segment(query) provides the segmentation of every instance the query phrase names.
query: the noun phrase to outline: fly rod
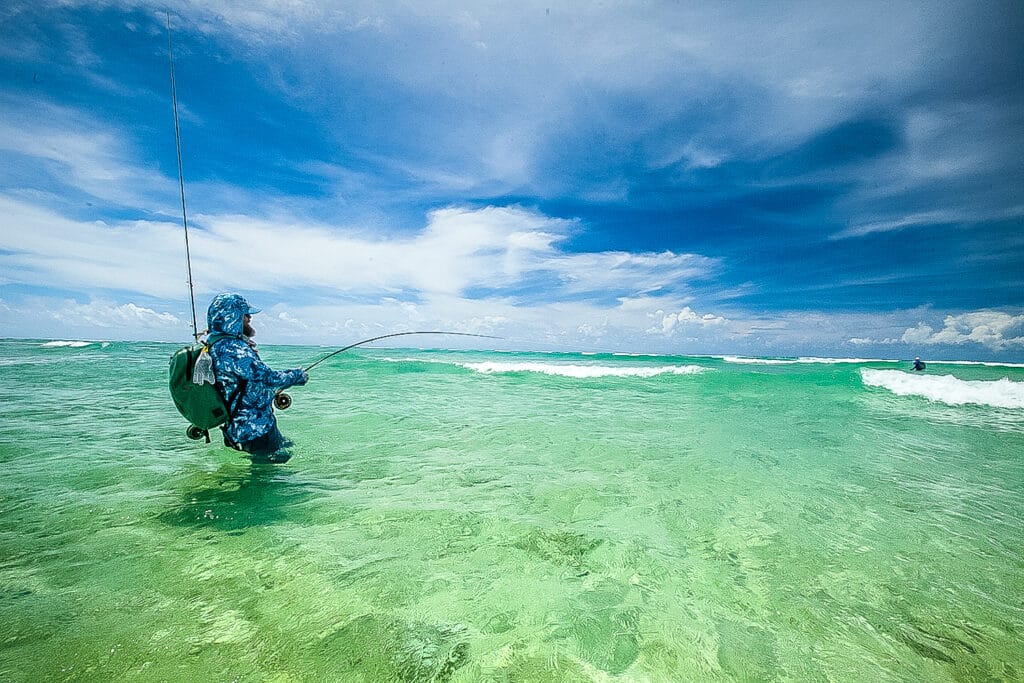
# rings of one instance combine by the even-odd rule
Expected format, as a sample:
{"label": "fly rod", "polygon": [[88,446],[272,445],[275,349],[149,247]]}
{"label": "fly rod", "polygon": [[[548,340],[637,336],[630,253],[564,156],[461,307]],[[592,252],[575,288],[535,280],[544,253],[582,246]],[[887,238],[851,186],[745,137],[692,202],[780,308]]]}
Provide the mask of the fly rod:
{"label": "fly rod", "polygon": [[[442,331],[411,331],[386,334],[359,341],[327,354],[302,370],[307,373],[312,369],[330,358],[350,349],[378,340],[395,337],[413,335],[446,335],[498,339],[502,338],[494,336],[478,334]],[[292,405],[291,395],[280,390],[274,397],[274,406],[283,411]]]}
{"label": "fly rod", "polygon": [[181,145],[174,70],[169,11],[167,11],[167,20],[168,49],[174,125],[177,155],[177,162],[185,242],[186,258],[191,306],[193,335],[196,342],[199,340],[193,280],[191,264],[185,194],[183,177]]}
{"label": "fly rod", "polygon": [[375,341],[387,338],[411,335],[443,335],[460,336],[495,339],[502,339],[499,337],[488,335],[444,331],[414,331],[412,332],[402,332],[387,334],[360,341],[346,346],[326,355],[305,368],[304,371],[308,373],[311,369],[330,358],[347,350]]}

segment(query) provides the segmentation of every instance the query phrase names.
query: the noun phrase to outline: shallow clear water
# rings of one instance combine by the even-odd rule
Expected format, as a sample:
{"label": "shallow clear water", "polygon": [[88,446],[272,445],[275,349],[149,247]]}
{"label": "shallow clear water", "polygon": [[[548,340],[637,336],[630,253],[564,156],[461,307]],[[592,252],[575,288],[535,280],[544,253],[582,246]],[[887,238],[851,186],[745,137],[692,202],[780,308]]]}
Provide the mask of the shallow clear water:
{"label": "shallow clear water", "polygon": [[[166,390],[166,366],[175,345],[134,343],[45,346],[39,341],[0,343],[0,464],[0,680],[253,680],[440,681],[771,680],[814,681],[1021,680],[1024,671],[1024,368],[930,364],[922,377],[899,363],[739,362],[743,359],[383,350],[350,351],[320,366],[279,418],[282,431],[296,442],[295,455],[285,466],[254,465],[219,445],[188,441]],[[262,355],[275,368],[307,364],[330,349],[267,346]]]}

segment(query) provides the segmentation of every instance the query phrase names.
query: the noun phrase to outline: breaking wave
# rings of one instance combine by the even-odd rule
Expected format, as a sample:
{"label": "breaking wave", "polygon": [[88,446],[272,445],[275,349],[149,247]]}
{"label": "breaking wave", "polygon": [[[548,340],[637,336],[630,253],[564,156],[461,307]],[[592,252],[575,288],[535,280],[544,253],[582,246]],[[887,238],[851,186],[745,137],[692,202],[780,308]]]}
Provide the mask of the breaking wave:
{"label": "breaking wave", "polygon": [[66,347],[75,348],[90,346],[93,342],[85,341],[51,341],[41,344],[41,347],[46,348]]}
{"label": "breaking wave", "polygon": [[993,367],[1024,368],[1024,363],[999,362],[979,361],[932,361],[936,364],[951,365],[978,366]]}
{"label": "breaking wave", "polygon": [[720,359],[726,362],[732,363],[743,364],[779,365],[794,364],[800,362],[795,359],[771,359],[755,358],[736,356],[721,356]]}
{"label": "breaking wave", "polygon": [[844,358],[803,357],[787,359],[775,359],[734,356],[714,356],[726,362],[742,364],[779,365],[804,364],[853,364],[876,363],[895,363],[900,361],[885,359]]}
{"label": "breaking wave", "polygon": [[529,372],[577,378],[624,377],[635,377],[646,378],[664,374],[679,375],[699,374],[707,369],[694,365],[677,366],[631,367],[595,365],[560,364],[537,362],[477,362],[475,363],[456,363],[460,366],[478,372],[486,374],[519,373]]}
{"label": "breaking wave", "polygon": [[867,386],[876,386],[886,389],[899,396],[920,396],[932,401],[953,405],[974,404],[1002,408],[1024,408],[1024,382],[1015,382],[1005,378],[992,381],[962,380],[949,375],[916,375],[901,371],[861,369],[862,382]]}

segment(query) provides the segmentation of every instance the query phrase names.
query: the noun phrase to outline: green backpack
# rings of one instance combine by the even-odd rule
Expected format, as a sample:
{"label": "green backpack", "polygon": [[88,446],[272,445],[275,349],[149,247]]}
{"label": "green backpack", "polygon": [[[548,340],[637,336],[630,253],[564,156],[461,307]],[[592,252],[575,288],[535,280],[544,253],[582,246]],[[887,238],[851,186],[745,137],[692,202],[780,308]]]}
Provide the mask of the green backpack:
{"label": "green backpack", "polygon": [[209,429],[226,423],[230,415],[228,407],[217,387],[208,381],[196,384],[193,380],[196,362],[202,354],[205,348],[202,343],[181,348],[170,357],[169,386],[173,402],[180,413],[191,423],[188,432],[190,438],[197,439],[205,436],[209,443]]}

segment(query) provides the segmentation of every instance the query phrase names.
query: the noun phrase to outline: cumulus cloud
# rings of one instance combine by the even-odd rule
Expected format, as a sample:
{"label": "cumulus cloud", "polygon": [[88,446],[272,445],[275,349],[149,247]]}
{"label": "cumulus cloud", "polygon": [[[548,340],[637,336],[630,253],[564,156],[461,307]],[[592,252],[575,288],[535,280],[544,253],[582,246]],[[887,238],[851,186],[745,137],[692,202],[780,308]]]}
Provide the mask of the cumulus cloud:
{"label": "cumulus cloud", "polygon": [[[65,300],[57,305],[49,305],[43,313],[62,327],[71,330],[89,330],[93,332],[102,331],[107,333],[101,336],[119,337],[108,333],[113,330],[121,331],[128,330],[160,333],[177,329],[188,329],[190,324],[172,313],[159,311],[133,303],[120,304],[108,299],[93,299],[86,303]],[[19,311],[20,315],[32,315],[24,311]]]}
{"label": "cumulus cloud", "polygon": [[847,343],[856,346],[863,346],[880,344],[881,345],[889,345],[897,343],[900,339],[893,338],[875,339],[868,337],[854,337],[847,340]]}
{"label": "cumulus cloud", "polygon": [[660,310],[656,312],[654,316],[661,316],[661,328],[653,328],[649,331],[659,331],[667,335],[673,332],[678,326],[695,325],[703,328],[725,326],[729,321],[724,317],[715,315],[711,313],[699,314],[686,305],[677,313],[666,313]]}
{"label": "cumulus cloud", "polygon": [[68,302],[62,307],[50,312],[55,319],[63,323],[76,326],[88,326],[109,329],[167,329],[184,326],[185,322],[169,312],[160,312],[133,303],[117,304],[111,301],[99,299],[83,304]]}
{"label": "cumulus cloud", "polygon": [[907,344],[925,344],[929,345],[942,344],[961,345],[971,343],[975,343],[996,351],[1004,350],[1008,348],[1024,346],[1024,315],[1012,315],[997,311],[980,311],[946,316],[943,322],[943,328],[937,331],[923,322],[905,331],[901,339]]}

